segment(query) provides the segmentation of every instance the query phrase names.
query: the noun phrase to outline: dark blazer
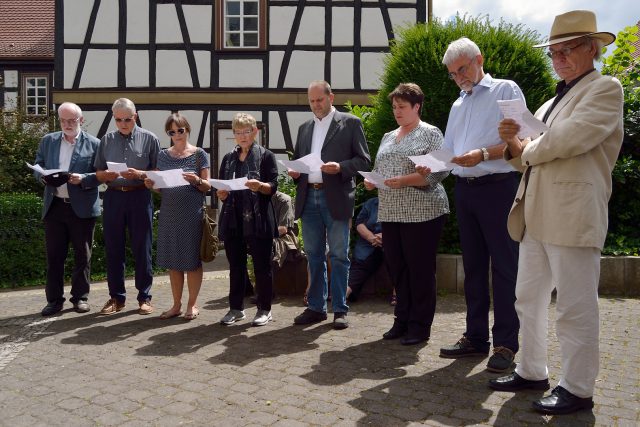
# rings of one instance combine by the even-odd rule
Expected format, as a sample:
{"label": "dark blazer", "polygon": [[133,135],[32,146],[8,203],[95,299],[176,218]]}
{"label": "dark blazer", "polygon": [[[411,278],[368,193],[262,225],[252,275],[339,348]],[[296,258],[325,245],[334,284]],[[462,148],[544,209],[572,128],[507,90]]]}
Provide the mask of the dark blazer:
{"label": "dark blazer", "polygon": [[[355,181],[354,177],[358,171],[369,171],[370,157],[367,143],[361,122],[357,117],[350,114],[336,111],[322,147],[321,157],[324,162],[336,162],[340,164],[340,173],[333,175],[323,173],[324,190],[331,216],[337,220],[349,220],[353,215],[355,191]],[[294,155],[294,160],[311,153],[314,122],[312,118],[301,125],[298,131]],[[301,218],[308,189],[308,174],[301,174],[296,181],[297,187],[295,209],[295,218]]]}
{"label": "dark blazer", "polygon": [[[69,168],[69,173],[77,173],[83,176],[82,182],[78,185],[67,184],[72,209],[79,218],[88,218],[100,216],[100,207],[98,193],[98,187],[99,183],[96,177],[94,165],[95,157],[100,140],[81,130],[73,151]],[[40,142],[36,156],[35,163],[46,169],[58,169],[60,148],[64,132],[54,132],[44,136]],[[55,194],[55,187],[45,185],[42,219],[47,214]],[[34,172],[35,178],[40,182],[41,174]]]}

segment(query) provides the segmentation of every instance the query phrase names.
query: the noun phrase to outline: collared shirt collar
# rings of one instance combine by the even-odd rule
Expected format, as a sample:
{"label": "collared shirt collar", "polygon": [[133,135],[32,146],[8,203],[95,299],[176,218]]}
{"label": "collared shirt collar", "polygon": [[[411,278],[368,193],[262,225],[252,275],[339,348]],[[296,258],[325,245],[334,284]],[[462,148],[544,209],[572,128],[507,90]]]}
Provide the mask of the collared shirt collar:
{"label": "collared shirt collar", "polygon": [[69,142],[66,138],[66,136],[63,131],[62,133],[62,137],[61,140],[66,143],[72,146],[76,144],[78,141],[80,137],[82,131],[80,131],[74,138],[73,142]]}
{"label": "collared shirt collar", "polygon": [[[489,73],[485,73],[483,78],[475,85],[473,89],[474,89],[479,86],[483,86],[489,88],[491,87],[493,80],[493,79]],[[461,89],[460,93],[460,97],[463,98],[472,94],[472,92],[467,92]]]}
{"label": "collared shirt collar", "polygon": [[319,119],[314,115],[313,119],[315,124],[322,124],[329,123],[332,121],[336,111],[335,107],[332,106],[328,114],[321,120]]}
{"label": "collared shirt collar", "polygon": [[118,130],[117,131],[120,136],[125,139],[129,139],[132,138],[136,131],[138,127],[139,126],[135,125],[134,126],[130,134],[127,135],[123,134]]}
{"label": "collared shirt collar", "polygon": [[591,68],[591,69],[587,71],[578,77],[568,83],[563,80],[557,83],[556,88],[556,95],[563,95],[567,92],[586,76],[595,70],[595,68]]}

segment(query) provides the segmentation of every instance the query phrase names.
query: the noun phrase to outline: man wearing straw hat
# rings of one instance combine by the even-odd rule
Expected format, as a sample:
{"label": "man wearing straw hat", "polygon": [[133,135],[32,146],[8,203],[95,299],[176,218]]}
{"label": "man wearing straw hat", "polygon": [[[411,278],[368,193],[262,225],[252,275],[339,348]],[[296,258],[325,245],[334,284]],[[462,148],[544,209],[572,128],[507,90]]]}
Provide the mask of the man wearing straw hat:
{"label": "man wearing straw hat", "polygon": [[594,61],[600,58],[602,47],[610,44],[616,39],[612,33],[597,31],[595,15],[589,11],[578,10],[555,16],[548,42],[534,47],[547,47],[555,71],[561,79],[556,88],[556,97],[548,101],[536,112],[536,116],[548,125],[550,129],[537,138],[521,140],[517,138],[518,125],[512,120],[504,119],[499,126],[500,137],[507,143],[504,157],[525,170],[508,219],[508,229],[512,238],[521,242],[516,291],[516,308],[520,322],[521,340],[521,361],[511,375],[491,380],[489,386],[495,390],[514,391],[526,389],[545,390],[549,388],[547,361],[547,340],[548,308],[552,289],[556,286],[556,329],[562,356],[562,372],[559,383],[550,395],[533,402],[534,409],[545,414],[565,414],[593,407],[593,393],[599,366],[599,342],[598,286],[600,267],[600,253],[606,237],[608,212],[607,205],[611,192],[611,176],[623,139],[623,92],[619,81],[612,77],[602,75],[594,69]]}

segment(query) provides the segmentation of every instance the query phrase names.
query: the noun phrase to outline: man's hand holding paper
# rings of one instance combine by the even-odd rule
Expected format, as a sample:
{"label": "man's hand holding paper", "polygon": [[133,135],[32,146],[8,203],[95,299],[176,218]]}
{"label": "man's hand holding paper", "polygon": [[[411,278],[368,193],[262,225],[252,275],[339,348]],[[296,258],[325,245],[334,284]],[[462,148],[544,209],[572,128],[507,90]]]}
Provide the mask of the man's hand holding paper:
{"label": "man's hand holding paper", "polygon": [[526,107],[524,103],[521,99],[514,99],[510,100],[497,100],[498,106],[505,119],[513,119],[520,127],[517,137],[521,139],[530,138],[535,138],[549,129],[547,125],[533,116],[533,115]]}

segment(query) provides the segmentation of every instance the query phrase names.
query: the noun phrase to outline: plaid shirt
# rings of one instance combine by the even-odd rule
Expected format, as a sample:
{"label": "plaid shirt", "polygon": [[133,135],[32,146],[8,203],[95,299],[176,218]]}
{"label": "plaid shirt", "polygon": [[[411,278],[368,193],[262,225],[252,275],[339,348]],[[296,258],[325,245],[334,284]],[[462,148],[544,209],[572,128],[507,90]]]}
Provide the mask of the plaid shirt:
{"label": "plaid shirt", "polygon": [[[398,189],[378,189],[379,205],[378,220],[382,222],[400,222],[407,223],[428,221],[450,212],[446,193],[441,182],[450,172],[439,172],[428,175],[425,179],[427,187],[416,187],[410,186]],[[374,171],[387,178],[415,173],[415,165],[407,156],[422,155],[441,148],[443,141],[443,137],[441,132],[438,128],[421,121],[418,126],[396,143],[397,129],[384,135],[377,154]]]}

